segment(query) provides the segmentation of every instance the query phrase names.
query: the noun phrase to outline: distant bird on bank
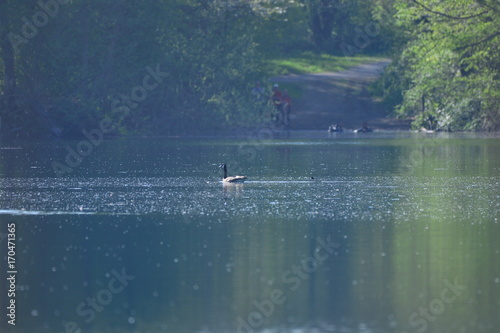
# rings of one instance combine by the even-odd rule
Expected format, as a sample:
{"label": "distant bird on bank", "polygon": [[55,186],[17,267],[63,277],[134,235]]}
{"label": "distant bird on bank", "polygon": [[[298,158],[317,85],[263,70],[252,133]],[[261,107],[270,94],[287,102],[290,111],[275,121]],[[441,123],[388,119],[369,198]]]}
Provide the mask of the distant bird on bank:
{"label": "distant bird on bank", "polygon": [[362,127],[358,129],[354,130],[354,133],[364,133],[373,132],[373,129],[368,127],[368,126],[367,122],[363,122]]}
{"label": "distant bird on bank", "polygon": [[332,133],[333,132],[343,132],[343,127],[342,129],[341,125],[337,124],[332,124],[334,125],[330,125],[328,129],[328,132]]}
{"label": "distant bird on bank", "polygon": [[238,176],[228,177],[227,174],[227,167],[225,163],[222,163],[219,167],[224,169],[223,183],[242,183],[248,178],[245,176]]}

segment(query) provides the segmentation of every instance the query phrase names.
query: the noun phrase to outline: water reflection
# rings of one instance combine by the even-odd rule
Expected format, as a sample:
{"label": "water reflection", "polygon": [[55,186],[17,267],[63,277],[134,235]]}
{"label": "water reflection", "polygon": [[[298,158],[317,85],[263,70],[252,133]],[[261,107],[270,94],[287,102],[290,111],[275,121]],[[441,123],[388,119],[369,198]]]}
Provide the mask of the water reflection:
{"label": "water reflection", "polygon": [[[132,140],[128,149],[112,148],[124,142],[104,143],[105,156],[91,156],[74,177],[56,178],[42,174],[47,171],[35,169],[37,174],[10,171],[40,162],[33,154],[29,163],[24,160],[3,161],[0,195],[0,248],[6,248],[6,223],[17,223],[17,326],[0,323],[1,332],[135,332],[494,332],[499,324],[500,296],[500,237],[498,196],[500,180],[500,144],[496,140],[449,139],[429,144],[422,140],[376,138],[342,142],[318,140],[287,145],[285,141],[267,142],[254,161],[243,164],[250,181],[224,187],[212,162],[237,153],[238,145],[233,141],[198,142],[181,140],[161,148],[150,143],[151,150],[139,149]],[[7,308],[5,284],[0,285],[0,308]],[[127,164],[136,153],[144,159],[139,169],[135,161]],[[1,270],[0,279],[6,280],[6,270]]]}
{"label": "water reflection", "polygon": [[225,196],[232,197],[241,198],[243,194],[244,190],[244,184],[232,183],[222,183],[223,192]]}

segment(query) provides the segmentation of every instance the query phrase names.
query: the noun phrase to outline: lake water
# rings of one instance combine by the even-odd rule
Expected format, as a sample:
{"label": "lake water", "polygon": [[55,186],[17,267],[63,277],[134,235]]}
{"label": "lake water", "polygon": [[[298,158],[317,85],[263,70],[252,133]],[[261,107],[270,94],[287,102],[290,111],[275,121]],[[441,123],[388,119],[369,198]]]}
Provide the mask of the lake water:
{"label": "lake water", "polygon": [[[2,262],[0,276],[1,332],[103,332],[178,332],[221,333],[418,332],[498,332],[500,325],[500,146],[499,135],[473,134],[376,133],[364,134],[304,132],[276,133],[263,129],[248,136],[231,138],[144,138],[85,141],[1,142],[0,147],[0,241]],[[227,162],[229,175],[248,175],[246,184],[222,186],[219,163]],[[15,274],[7,267],[9,227],[15,224]],[[15,326],[8,323],[9,303],[15,299]],[[9,295],[10,276],[15,275],[15,295]]]}

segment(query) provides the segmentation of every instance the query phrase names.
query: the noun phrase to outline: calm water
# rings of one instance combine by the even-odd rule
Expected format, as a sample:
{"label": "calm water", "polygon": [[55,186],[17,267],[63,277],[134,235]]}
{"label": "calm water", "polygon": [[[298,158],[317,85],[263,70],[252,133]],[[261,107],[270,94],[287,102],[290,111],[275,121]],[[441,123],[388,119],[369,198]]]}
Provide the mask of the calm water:
{"label": "calm water", "polygon": [[[314,133],[273,133],[264,130],[243,138],[166,139],[158,138],[108,140],[92,145],[83,141],[63,141],[0,143],[0,242],[2,262],[0,277],[1,332],[142,332],[264,333],[341,332],[498,332],[500,323],[500,140],[496,135],[377,133],[367,135]],[[15,223],[16,326],[8,325],[9,285],[7,278],[8,225]],[[222,186],[218,164],[226,161],[230,175],[241,174],[250,177],[244,185]],[[67,152],[77,149],[83,158]]]}

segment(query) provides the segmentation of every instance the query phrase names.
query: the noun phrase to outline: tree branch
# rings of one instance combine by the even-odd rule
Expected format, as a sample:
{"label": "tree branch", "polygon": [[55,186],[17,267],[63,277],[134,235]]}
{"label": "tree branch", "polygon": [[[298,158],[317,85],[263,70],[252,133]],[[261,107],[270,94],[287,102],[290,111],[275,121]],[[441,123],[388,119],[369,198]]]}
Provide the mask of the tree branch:
{"label": "tree branch", "polygon": [[500,36],[500,32],[497,32],[493,34],[478,42],[477,42],[467,45],[462,46],[454,49],[454,51],[458,51],[461,50],[478,45],[496,37],[496,36]]}
{"label": "tree branch", "polygon": [[432,13],[452,19],[457,20],[465,20],[477,17],[482,15],[488,12],[488,10],[486,10],[477,14],[472,15],[463,17],[458,17],[446,14],[441,12],[435,11],[416,0],[411,0],[415,3],[423,8],[427,11]]}

